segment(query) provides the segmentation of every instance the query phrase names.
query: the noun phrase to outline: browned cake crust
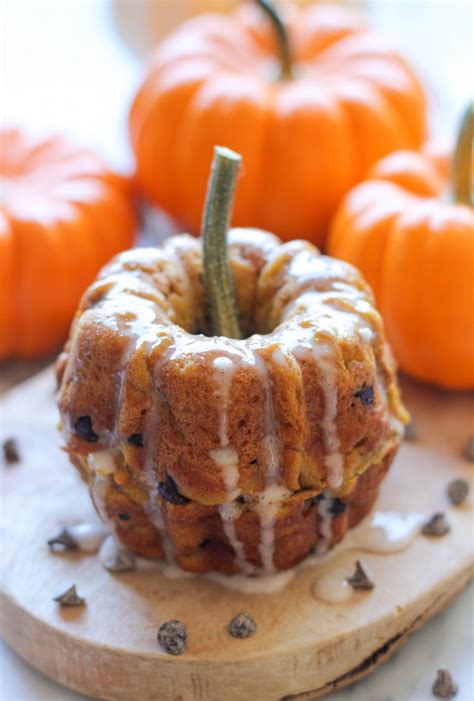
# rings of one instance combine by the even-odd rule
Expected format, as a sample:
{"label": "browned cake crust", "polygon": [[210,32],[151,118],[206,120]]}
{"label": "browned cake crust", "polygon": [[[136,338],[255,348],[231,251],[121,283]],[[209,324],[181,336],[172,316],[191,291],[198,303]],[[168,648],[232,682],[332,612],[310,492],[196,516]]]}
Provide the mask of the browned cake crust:
{"label": "browned cake crust", "polygon": [[116,257],[84,295],[67,347],[58,362],[59,402],[67,450],[89,485],[98,512],[130,550],[147,557],[169,559],[189,571],[264,572],[290,568],[312,551],[332,546],[371,509],[379,485],[399,445],[405,413],[401,406],[391,357],[386,345],[380,316],[374,308],[370,291],[352,266],[321,255],[311,244],[300,241],[283,244],[274,236],[253,230],[233,230],[230,234],[230,255],[243,327],[249,338],[242,341],[205,336],[209,326],[203,289],[201,241],[185,235],[170,238],[161,249],[135,249]]}

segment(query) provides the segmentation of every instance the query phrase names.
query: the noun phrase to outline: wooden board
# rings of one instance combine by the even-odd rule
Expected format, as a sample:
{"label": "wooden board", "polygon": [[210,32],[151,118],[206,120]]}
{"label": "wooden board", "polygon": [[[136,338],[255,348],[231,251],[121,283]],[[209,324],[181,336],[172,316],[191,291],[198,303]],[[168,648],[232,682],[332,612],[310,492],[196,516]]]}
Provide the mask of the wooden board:
{"label": "wooden board", "polygon": [[[428,514],[438,510],[446,511],[453,531],[439,540],[418,536],[406,550],[388,555],[364,554],[362,559],[369,566],[377,586],[370,594],[360,593],[349,603],[329,606],[315,599],[310,588],[321,570],[351,544],[351,536],[318,566],[301,569],[284,590],[269,594],[246,594],[225,589],[215,582],[197,578],[169,580],[158,569],[112,575],[103,569],[95,555],[49,553],[46,543],[62,520],[91,520],[93,512],[86,490],[68,463],[55,430],[54,385],[51,371],[46,371],[7,394],[0,405],[2,437],[13,435],[18,441],[23,460],[15,466],[2,466],[2,532],[1,632],[9,644],[32,665],[60,683],[97,698],[114,700],[245,701],[307,700],[317,698],[370,672],[463,589],[472,574],[472,492],[464,506],[451,507],[444,496],[447,482],[454,477],[463,477],[472,483],[473,466],[462,458],[462,445],[473,432],[472,395],[444,393],[404,382],[404,396],[417,424],[419,439],[403,445],[380,496],[377,509],[411,509]],[[189,629],[188,649],[179,657],[166,656],[158,647],[155,634],[160,623],[173,617],[182,620]],[[246,640],[233,639],[226,631],[227,622],[242,609],[254,616],[259,627],[255,636]],[[81,609],[60,609],[51,599],[74,581],[88,604]]]}

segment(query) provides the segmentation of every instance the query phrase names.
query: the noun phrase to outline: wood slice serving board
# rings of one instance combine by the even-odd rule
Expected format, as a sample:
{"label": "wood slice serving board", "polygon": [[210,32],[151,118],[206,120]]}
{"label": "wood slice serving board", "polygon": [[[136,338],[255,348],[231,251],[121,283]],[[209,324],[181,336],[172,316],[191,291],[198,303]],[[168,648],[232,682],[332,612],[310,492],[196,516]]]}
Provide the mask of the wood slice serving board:
{"label": "wood slice serving board", "polygon": [[[464,588],[473,571],[472,517],[472,479],[474,468],[462,456],[462,448],[473,429],[472,395],[443,393],[405,381],[404,396],[418,429],[418,439],[404,443],[383,488],[376,507],[378,512],[416,512],[428,517],[437,511],[445,511],[452,531],[439,539],[416,535],[404,550],[387,554],[360,552],[357,527],[334,551],[311,566],[301,567],[283,589],[269,593],[248,593],[230,590],[206,578],[169,579],[158,567],[114,575],[104,569],[95,555],[74,552],[50,554],[46,542],[64,521],[89,521],[95,517],[87,492],[68,462],[55,431],[54,384],[50,369],[12,390],[0,403],[2,437],[15,436],[21,453],[21,463],[2,466],[1,532],[2,536],[1,631],[8,643],[33,666],[64,685],[100,699],[136,701],[249,701],[306,700],[318,698],[369,673]],[[370,592],[357,592],[348,602],[326,604],[313,595],[313,583],[341,557],[363,560],[377,586]],[[169,656],[158,647],[156,635],[159,624],[174,617],[184,622],[189,630],[188,646],[182,656]],[[245,640],[232,638],[227,631],[228,620],[242,610],[257,619],[256,635]],[[464,505],[453,507],[444,493],[448,482],[456,476],[470,481],[471,491]],[[61,609],[51,598],[65,590],[73,582],[88,602],[81,608]]]}

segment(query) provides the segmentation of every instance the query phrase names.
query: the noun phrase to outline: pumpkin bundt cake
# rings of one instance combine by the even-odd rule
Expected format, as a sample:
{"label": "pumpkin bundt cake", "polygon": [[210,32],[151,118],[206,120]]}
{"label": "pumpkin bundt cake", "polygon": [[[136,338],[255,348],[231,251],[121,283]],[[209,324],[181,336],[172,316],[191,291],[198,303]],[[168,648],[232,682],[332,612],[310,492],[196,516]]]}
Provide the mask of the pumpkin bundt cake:
{"label": "pumpkin bundt cake", "polygon": [[84,295],[66,349],[58,361],[59,403],[68,454],[88,484],[97,510],[121,542],[134,553],[150,558],[165,558],[192,572],[254,573],[291,568],[314,550],[323,551],[334,544],[369,511],[401,439],[405,412],[400,402],[392,360],[370,291],[354,266],[322,255],[313,245],[299,240],[283,244],[274,235],[251,229],[233,229],[229,236],[229,257],[245,339],[212,336],[203,278],[203,242],[185,234],[171,238],[161,248],[132,250],[117,256]]}

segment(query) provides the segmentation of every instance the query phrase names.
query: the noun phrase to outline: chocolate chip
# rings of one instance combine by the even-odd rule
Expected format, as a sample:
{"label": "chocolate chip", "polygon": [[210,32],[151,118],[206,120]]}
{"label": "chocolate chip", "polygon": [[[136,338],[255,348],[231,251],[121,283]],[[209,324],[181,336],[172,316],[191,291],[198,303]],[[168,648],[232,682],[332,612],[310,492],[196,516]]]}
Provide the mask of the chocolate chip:
{"label": "chocolate chip", "polygon": [[239,495],[236,500],[237,503],[243,505],[248,503],[251,501],[251,497],[247,495]]}
{"label": "chocolate chip", "polygon": [[110,573],[118,573],[132,571],[136,569],[136,560],[133,554],[126,549],[119,546],[113,554],[113,557],[108,558],[104,558],[103,565]]}
{"label": "chocolate chip", "polygon": [[53,600],[59,603],[61,607],[75,607],[84,605],[86,600],[77,594],[76,586],[72,585],[71,587],[61,594],[53,598]]}
{"label": "chocolate chip", "polygon": [[412,441],[416,439],[418,436],[416,425],[411,421],[405,425],[404,428],[404,440],[408,441]]}
{"label": "chocolate chip", "polygon": [[358,559],[355,564],[355,571],[346,581],[350,584],[353,589],[358,590],[368,591],[373,589],[375,585],[370,579],[368,575],[363,567],[361,562]]}
{"label": "chocolate chip", "polygon": [[317,503],[317,497],[313,496],[305,500],[304,505],[306,509],[310,509],[309,508]]}
{"label": "chocolate chip", "polygon": [[432,537],[439,537],[449,533],[451,529],[443,513],[436,513],[422,526],[422,533],[427,536]]}
{"label": "chocolate chip", "polygon": [[326,496],[323,492],[322,492],[317,495],[311,497],[305,500],[305,508],[309,508],[313,505],[320,503],[321,501],[325,500]]}
{"label": "chocolate chip", "polygon": [[160,645],[168,654],[177,655],[181,654],[185,648],[187,643],[187,630],[185,625],[178,620],[170,620],[162,624],[159,629],[157,635],[158,642]]}
{"label": "chocolate chip", "polygon": [[159,483],[158,487],[158,491],[162,498],[171,503],[177,505],[182,505],[188,503],[189,499],[179,493],[176,484],[169,474],[164,482]]}
{"label": "chocolate chip", "polygon": [[99,436],[94,432],[92,426],[92,422],[90,416],[80,416],[76,421],[74,425],[75,430],[78,437],[88,442],[94,443],[99,440]]}
{"label": "chocolate chip", "polygon": [[370,406],[374,401],[374,391],[373,386],[367,386],[362,388],[353,395],[358,398],[359,398],[364,406]]}
{"label": "chocolate chip", "polygon": [[199,548],[203,549],[207,547],[211,544],[212,540],[209,538],[207,538],[199,544]]}
{"label": "chocolate chip", "polygon": [[345,512],[347,508],[347,504],[346,504],[338,499],[339,498],[334,498],[331,504],[330,508],[330,512],[332,516],[336,517]]}
{"label": "chocolate chip", "polygon": [[4,459],[7,464],[12,464],[20,462],[20,457],[17,444],[14,438],[7,438],[3,443],[3,453]]}
{"label": "chocolate chip", "polygon": [[432,692],[435,697],[443,699],[450,699],[456,697],[458,690],[458,686],[454,681],[450,673],[447,669],[439,669],[437,672],[437,676],[432,688]]}
{"label": "chocolate chip", "polygon": [[469,487],[467,482],[463,479],[455,479],[449,483],[447,489],[447,493],[448,497],[452,504],[458,505],[465,501],[469,491]]}
{"label": "chocolate chip", "polygon": [[127,443],[136,447],[140,447],[140,448],[144,446],[144,442],[142,434],[136,433],[134,433],[127,438]]}
{"label": "chocolate chip", "polygon": [[242,612],[236,615],[228,624],[228,632],[234,637],[243,639],[250,637],[255,634],[257,627],[256,621],[249,614]]}
{"label": "chocolate chip", "polygon": [[78,543],[73,537],[70,532],[68,528],[63,528],[57,535],[47,541],[47,543],[51,551],[62,550],[74,550],[78,548]]}
{"label": "chocolate chip", "polygon": [[470,462],[474,462],[474,436],[470,436],[467,441],[464,447],[463,454],[466,460]]}
{"label": "chocolate chip", "polygon": [[118,518],[122,521],[126,521],[130,520],[131,516],[127,513],[123,512],[118,514]]}

